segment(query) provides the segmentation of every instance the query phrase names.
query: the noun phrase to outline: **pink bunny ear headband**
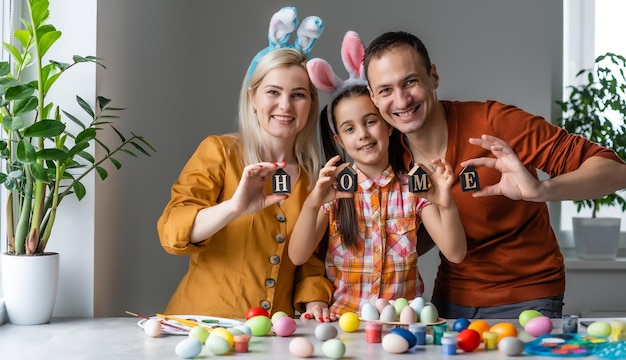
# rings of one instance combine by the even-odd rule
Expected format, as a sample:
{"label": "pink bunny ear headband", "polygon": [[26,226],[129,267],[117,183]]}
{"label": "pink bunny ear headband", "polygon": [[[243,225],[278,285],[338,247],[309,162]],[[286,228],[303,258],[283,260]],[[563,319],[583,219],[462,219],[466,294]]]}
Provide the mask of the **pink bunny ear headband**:
{"label": "pink bunny ear headband", "polygon": [[331,94],[327,108],[329,125],[333,133],[337,133],[332,115],[332,104],[338,95],[353,87],[361,85],[367,85],[364,72],[363,60],[365,48],[358,34],[353,31],[348,31],[344,36],[341,48],[341,56],[345,69],[349,72],[349,77],[345,80],[341,80],[333,70],[331,65],[325,60],[320,58],[315,58],[307,62],[307,67],[312,83],[321,91]]}
{"label": "pink bunny ear headband", "polygon": [[[281,48],[294,48],[300,51],[308,57],[317,40],[322,33],[324,28],[324,24],[321,18],[314,16],[309,16],[304,19],[298,28],[298,22],[297,9],[294,7],[283,7],[273,15],[270,21],[268,36],[269,46],[263,49],[253,58],[249,67],[247,75],[248,82],[260,59],[270,51]],[[291,34],[297,27],[296,37],[293,45],[289,44],[288,41]]]}

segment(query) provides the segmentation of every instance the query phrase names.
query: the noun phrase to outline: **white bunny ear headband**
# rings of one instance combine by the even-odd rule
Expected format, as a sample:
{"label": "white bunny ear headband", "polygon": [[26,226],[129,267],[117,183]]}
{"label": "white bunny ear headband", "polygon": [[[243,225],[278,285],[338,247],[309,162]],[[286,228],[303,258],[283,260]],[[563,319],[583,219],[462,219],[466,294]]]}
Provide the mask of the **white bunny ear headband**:
{"label": "white bunny ear headband", "polygon": [[349,77],[345,80],[341,80],[333,70],[331,65],[325,60],[320,58],[315,58],[307,62],[307,67],[312,83],[321,91],[331,94],[327,108],[329,125],[333,133],[337,134],[332,113],[332,104],[337,96],[352,87],[362,85],[367,85],[367,81],[364,73],[363,60],[365,48],[358,34],[353,31],[348,31],[343,38],[341,49],[341,56],[345,69],[349,72]]}
{"label": "white bunny ear headband", "polygon": [[[293,7],[283,7],[272,16],[270,21],[268,34],[269,46],[259,51],[250,64],[247,76],[249,80],[259,61],[266,54],[273,50],[283,48],[294,48],[300,51],[308,57],[310,57],[309,53],[314,46],[316,41],[323,32],[324,26],[322,19],[316,16],[309,16],[304,19],[298,28],[297,8]],[[296,37],[293,45],[288,43],[289,37],[297,27]]]}

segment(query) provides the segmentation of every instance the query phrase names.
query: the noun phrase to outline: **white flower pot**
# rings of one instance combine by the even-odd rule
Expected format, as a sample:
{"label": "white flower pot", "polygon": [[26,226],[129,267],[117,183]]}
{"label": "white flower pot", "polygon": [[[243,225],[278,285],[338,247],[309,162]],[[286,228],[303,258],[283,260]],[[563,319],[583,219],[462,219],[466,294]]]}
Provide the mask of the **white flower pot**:
{"label": "white flower pot", "polygon": [[13,255],[4,253],[2,257],[2,282],[6,308],[10,323],[18,325],[36,325],[50,322],[56,299],[58,284],[60,255],[56,253],[35,256],[25,255]]}
{"label": "white flower pot", "polygon": [[620,235],[620,218],[591,218],[573,217],[573,232],[575,244],[579,257],[583,259],[604,260],[612,260],[616,258]]}

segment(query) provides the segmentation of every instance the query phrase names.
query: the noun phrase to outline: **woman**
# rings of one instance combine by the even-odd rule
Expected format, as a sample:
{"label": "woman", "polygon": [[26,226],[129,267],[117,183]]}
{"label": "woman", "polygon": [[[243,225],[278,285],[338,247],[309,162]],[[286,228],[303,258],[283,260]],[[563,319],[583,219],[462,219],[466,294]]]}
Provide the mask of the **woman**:
{"label": "woman", "polygon": [[[298,268],[286,256],[287,245],[302,204],[312,186],[310,180],[320,169],[319,148],[316,137],[318,97],[306,71],[307,53],[292,47],[280,47],[262,51],[252,63],[242,84],[239,108],[239,133],[219,136],[213,135],[207,137],[188,161],[172,188],[171,198],[157,224],[161,244],[168,253],[179,255],[191,255],[189,268],[164,311],[170,314],[196,314],[243,319],[249,307],[263,307],[271,313],[282,311],[293,316],[296,309],[309,317],[329,320],[328,305],[332,295],[332,285],[324,276],[323,262],[315,256]],[[271,177],[277,169],[283,169],[291,177],[291,192],[287,194],[272,194]]]}

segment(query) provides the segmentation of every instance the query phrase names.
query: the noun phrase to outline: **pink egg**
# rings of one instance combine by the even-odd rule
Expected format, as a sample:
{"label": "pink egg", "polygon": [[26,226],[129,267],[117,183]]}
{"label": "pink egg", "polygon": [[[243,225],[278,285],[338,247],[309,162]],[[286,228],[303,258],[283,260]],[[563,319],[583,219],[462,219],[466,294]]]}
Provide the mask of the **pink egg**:
{"label": "pink egg", "polygon": [[551,333],[553,326],[551,319],[545,316],[537,316],[527,321],[523,329],[529,334],[533,336],[537,337]]}
{"label": "pink egg", "polygon": [[314,349],[313,345],[307,338],[303,337],[295,337],[290,341],[289,346],[289,350],[292,355],[299,358],[307,358],[313,355]]}
{"label": "pink egg", "polygon": [[286,337],[290,336],[296,331],[297,325],[294,319],[287,316],[283,316],[276,319],[273,324],[273,329],[275,333],[279,336]]}

